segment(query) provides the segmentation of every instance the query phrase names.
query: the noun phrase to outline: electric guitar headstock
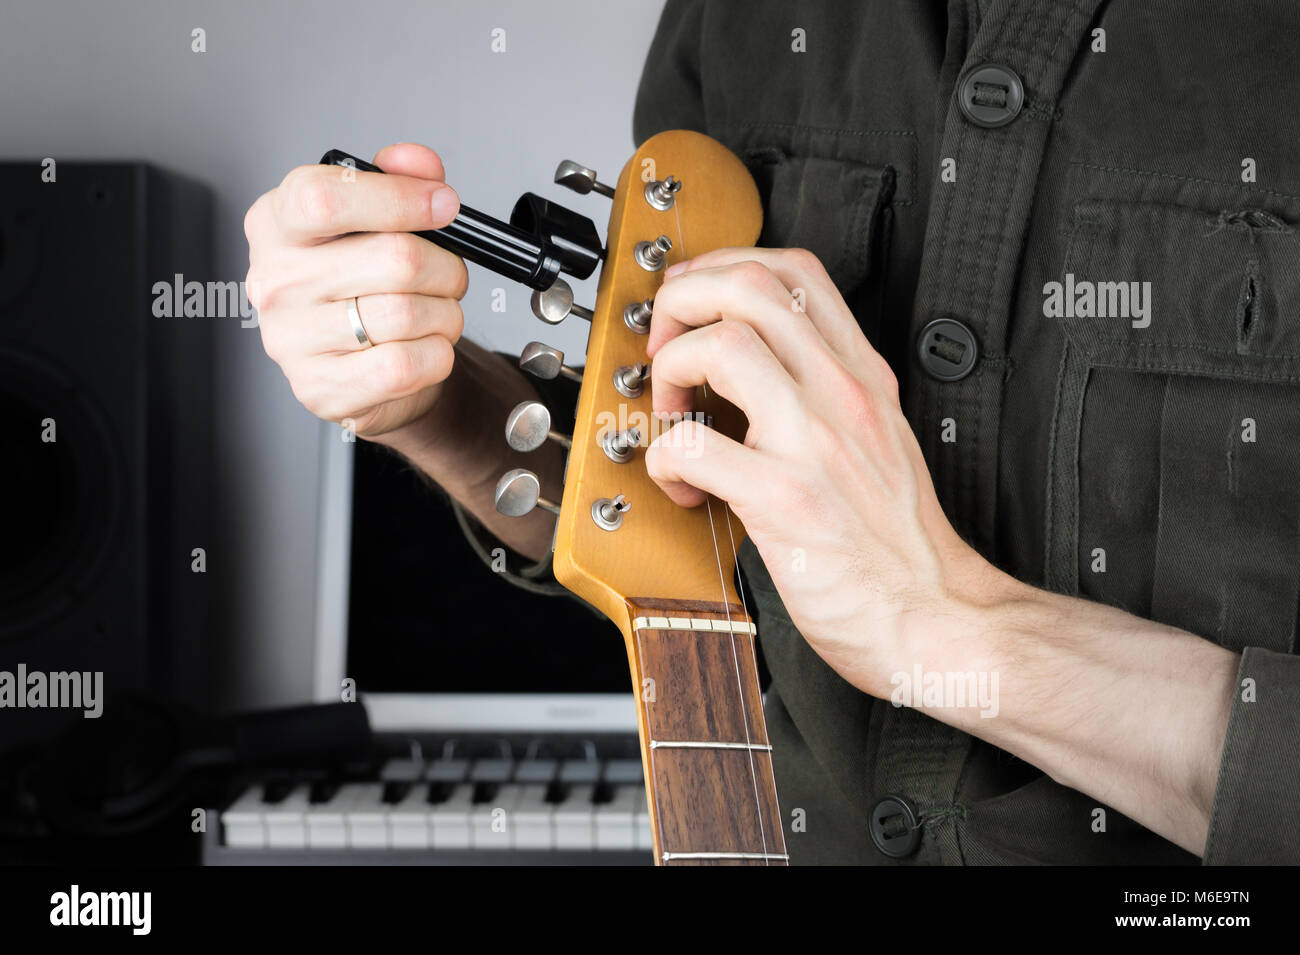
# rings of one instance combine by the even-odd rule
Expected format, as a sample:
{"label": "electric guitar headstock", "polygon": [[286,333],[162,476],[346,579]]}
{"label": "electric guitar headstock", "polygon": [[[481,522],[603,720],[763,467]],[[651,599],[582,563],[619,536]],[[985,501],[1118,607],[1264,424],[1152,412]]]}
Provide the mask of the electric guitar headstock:
{"label": "electric guitar headstock", "polygon": [[[645,351],[654,298],[667,265],[719,247],[753,245],[760,230],[762,212],[756,187],[742,162],[715,140],[691,131],[669,131],[650,138],[625,165],[614,190],[606,253],[594,307],[589,312],[591,327],[555,542],[554,571],[560,583],[605,613],[627,634],[628,606],[648,599],[740,604],[731,579],[735,548],[743,538],[743,529],[724,507],[686,509],[673,504],[648,477],[644,464],[645,447],[672,424],[652,416],[652,369]],[[526,447],[547,435],[550,421],[546,410],[525,404],[513,412],[506,434],[514,447]],[[744,422],[734,408],[699,389],[694,414],[735,435]],[[499,506],[519,508],[518,494],[533,495],[534,480],[513,471],[498,487]],[[560,365],[539,342],[526,349],[520,365],[552,377]],[[580,189],[595,181],[594,175],[573,163],[564,163],[556,180],[576,182]],[[571,296],[566,287],[565,301],[554,305],[548,291],[534,293],[535,310],[544,316],[564,312]]]}

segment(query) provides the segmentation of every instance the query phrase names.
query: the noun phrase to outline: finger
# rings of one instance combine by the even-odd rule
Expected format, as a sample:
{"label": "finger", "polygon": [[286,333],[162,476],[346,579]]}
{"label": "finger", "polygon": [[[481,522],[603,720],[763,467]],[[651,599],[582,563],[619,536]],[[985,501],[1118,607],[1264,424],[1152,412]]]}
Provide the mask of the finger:
{"label": "finger", "polygon": [[792,426],[800,404],[798,389],[793,379],[751,326],[728,320],[691,331],[664,346],[654,361],[652,373],[653,406],[656,413],[674,415],[692,411],[695,387],[707,383],[714,391],[744,412],[749,421],[751,439],[757,443],[766,431]]}
{"label": "finger", "polygon": [[677,424],[663,433],[647,448],[645,460],[648,473],[669,498],[679,505],[691,507],[701,504],[709,493],[726,501],[736,510],[743,510],[753,495],[753,484],[764,472],[764,457],[759,453],[691,418]]}
{"label": "finger", "polygon": [[665,283],[678,276],[705,269],[721,268],[747,261],[758,262],[774,273],[790,293],[793,306],[802,310],[833,351],[842,358],[851,357],[870,345],[821,262],[813,253],[803,249],[773,249],[746,247],[734,247],[714,250],[672,265],[665,271]]}
{"label": "finger", "polygon": [[452,188],[440,181],[407,176],[357,171],[336,166],[316,165],[295,168],[272,194],[274,219],[284,239],[291,243],[309,245],[329,237],[355,232],[391,232],[435,229],[447,225],[459,210],[459,199]]}
{"label": "finger", "polygon": [[333,302],[328,305],[277,311],[259,323],[265,349],[272,358],[281,363],[295,354],[309,356],[350,352],[387,342],[413,340],[435,335],[445,337],[454,344],[463,334],[463,314],[458,302],[449,298],[408,294],[377,294],[357,297],[357,310],[369,344],[358,341],[348,315],[348,308],[352,300]]}
{"label": "finger", "polygon": [[690,329],[709,325],[726,319],[750,325],[794,378],[801,382],[822,375],[835,358],[807,317],[791,307],[793,300],[776,275],[757,262],[741,263],[731,266],[692,271],[665,282],[656,295],[647,354],[655,358],[665,344]]}
{"label": "finger", "polygon": [[373,162],[387,173],[431,180],[445,181],[445,168],[439,155],[427,146],[411,143],[399,143],[385,147],[375,155]]}
{"label": "finger", "polygon": [[348,354],[324,356],[314,359],[306,390],[311,394],[298,396],[303,404],[323,419],[337,421],[353,416],[365,409],[413,395],[444,381],[450,373],[454,360],[453,344],[443,336],[433,335],[418,340],[389,342]]}
{"label": "finger", "polygon": [[296,260],[293,266],[284,265],[283,274],[293,273],[295,281],[286,282],[286,297],[292,299],[296,293],[304,297],[296,304],[311,304],[345,300],[355,296],[385,293],[407,293],[454,298],[462,298],[468,287],[468,274],[465,264],[459,257],[427,240],[405,232],[351,234],[309,250],[300,250],[285,259]]}

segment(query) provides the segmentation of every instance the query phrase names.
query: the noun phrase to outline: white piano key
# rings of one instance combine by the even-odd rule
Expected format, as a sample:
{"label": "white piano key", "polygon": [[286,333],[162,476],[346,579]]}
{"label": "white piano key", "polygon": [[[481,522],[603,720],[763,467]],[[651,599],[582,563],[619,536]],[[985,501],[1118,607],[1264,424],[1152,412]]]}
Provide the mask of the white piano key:
{"label": "white piano key", "polygon": [[598,850],[621,850],[635,849],[637,845],[636,828],[639,802],[644,800],[644,793],[639,786],[620,786],[615,789],[611,801],[596,805],[595,810],[595,845]]}
{"label": "white piano key", "polygon": [[543,784],[529,784],[521,787],[512,818],[511,833],[513,847],[522,850],[549,850],[554,848],[555,837],[553,816],[554,806],[546,801],[548,786]]}
{"label": "white piano key", "polygon": [[515,771],[514,780],[520,784],[543,783],[548,783],[555,778],[558,762],[554,759],[528,759],[520,762]]}
{"label": "white piano key", "polygon": [[379,778],[382,782],[415,782],[421,779],[425,771],[425,763],[421,760],[406,758],[393,758],[387,760],[380,769]]}
{"label": "white piano key", "polygon": [[554,812],[555,848],[561,850],[591,850],[594,845],[594,818],[595,806],[592,801],[595,786],[588,784],[571,786],[567,799],[556,805]]}
{"label": "white piano key", "polygon": [[522,787],[516,784],[504,784],[491,799],[475,805],[471,813],[472,840],[474,849],[507,849],[511,847],[511,831],[514,821],[514,814]]}
{"label": "white piano key", "polygon": [[473,785],[468,783],[458,784],[445,802],[428,805],[431,847],[435,850],[446,849],[467,849],[472,847],[471,821]]}
{"label": "white piano key", "polygon": [[309,788],[305,783],[297,786],[280,802],[264,806],[263,811],[267,832],[267,847],[272,848],[306,848],[307,844],[306,815],[309,808]]}
{"label": "white piano key", "polygon": [[331,798],[323,802],[308,804],[305,820],[308,849],[339,849],[347,847],[346,811],[354,795],[347,785],[340,785]]}
{"label": "white piano key", "polygon": [[590,760],[584,759],[582,760],[566,760],[561,763],[559,776],[559,780],[564,783],[596,783],[600,778],[600,763],[594,759]]}
{"label": "white piano key", "polygon": [[425,778],[431,783],[458,783],[468,778],[469,764],[468,759],[450,758],[435,759],[429,766]]}
{"label": "white piano key", "polygon": [[644,788],[639,788],[638,793],[635,828],[637,841],[636,848],[653,852],[653,831],[648,806],[648,800]]}
{"label": "white piano key", "polygon": [[611,785],[644,785],[644,774],[642,764],[639,759],[624,759],[620,758],[608,760],[605,765],[604,780]]}
{"label": "white piano key", "polygon": [[387,805],[387,813],[389,845],[395,849],[428,849],[431,845],[430,814],[431,806],[427,803],[428,787],[424,785],[413,785],[400,801]]}
{"label": "white piano key", "polygon": [[497,783],[504,783],[511,779],[514,768],[514,763],[512,759],[497,758],[477,759],[470,770],[469,779],[474,782]]}
{"label": "white piano key", "polygon": [[224,845],[233,848],[265,848],[267,844],[267,836],[264,815],[263,790],[261,786],[253,786],[246,790],[220,815],[224,834]]}
{"label": "white piano key", "polygon": [[[347,831],[347,844],[349,848],[358,849],[386,848],[390,847],[389,808],[382,802],[383,788],[382,783],[355,783],[349,785],[352,789],[351,799],[345,810],[345,819]],[[424,788],[416,785],[417,790]]]}

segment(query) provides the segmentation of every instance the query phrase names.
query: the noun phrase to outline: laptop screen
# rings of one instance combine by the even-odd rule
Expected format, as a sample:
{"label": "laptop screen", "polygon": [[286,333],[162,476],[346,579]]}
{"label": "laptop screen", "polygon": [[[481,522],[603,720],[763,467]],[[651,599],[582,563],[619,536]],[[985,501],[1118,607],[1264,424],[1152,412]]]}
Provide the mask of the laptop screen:
{"label": "laptop screen", "polygon": [[444,494],[426,483],[408,464],[385,449],[359,439],[353,447],[349,600],[347,604],[346,673],[364,694],[630,694],[631,686],[622,637],[614,625],[575,598],[541,596],[515,586],[494,573],[470,547]]}

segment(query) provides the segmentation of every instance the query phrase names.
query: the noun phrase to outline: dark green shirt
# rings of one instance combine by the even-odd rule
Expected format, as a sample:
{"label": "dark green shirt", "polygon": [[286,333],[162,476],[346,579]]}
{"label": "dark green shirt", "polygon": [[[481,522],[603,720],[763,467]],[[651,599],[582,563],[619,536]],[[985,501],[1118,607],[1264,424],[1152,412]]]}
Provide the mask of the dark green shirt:
{"label": "dark green shirt", "polygon": [[[722,141],[750,165],[765,200],[763,245],[808,247],[825,263],[872,343],[891,363],[945,509],[959,531],[986,557],[1019,579],[1174,625],[1243,654],[1204,861],[1211,863],[1300,862],[1300,661],[1295,654],[1300,602],[1300,232],[1300,5],[1275,2],[971,0],[856,3],[668,2],[645,67],[633,123],[636,142],[667,128],[695,128]],[[795,631],[756,552],[746,544],[741,562],[757,602],[760,642],[773,678],[766,706],[786,827],[803,810],[787,841],[794,863],[1195,863],[1194,857],[1111,810],[1097,832],[1097,800],[1062,786],[1022,761],[922,714],[862,695],[826,666]],[[903,798],[920,817],[920,844],[901,860],[884,855],[871,840],[871,808],[886,794]],[[539,588],[555,589],[544,565],[528,571]]]}

